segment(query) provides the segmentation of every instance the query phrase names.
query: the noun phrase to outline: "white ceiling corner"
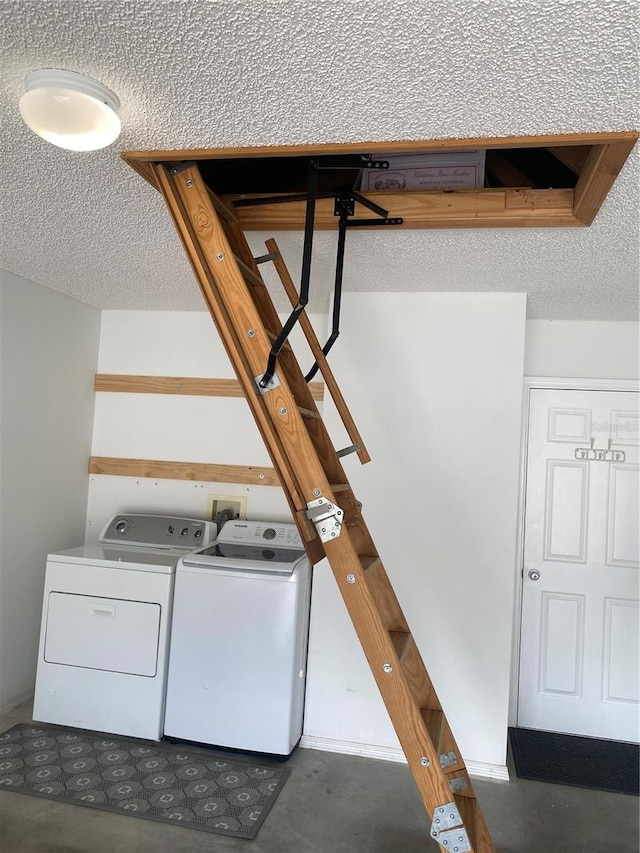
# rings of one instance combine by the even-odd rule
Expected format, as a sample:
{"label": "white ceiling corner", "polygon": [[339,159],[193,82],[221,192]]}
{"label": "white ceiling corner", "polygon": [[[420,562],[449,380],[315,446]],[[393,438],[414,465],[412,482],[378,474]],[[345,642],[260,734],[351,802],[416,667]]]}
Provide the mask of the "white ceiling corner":
{"label": "white ceiling corner", "polygon": [[[201,299],[160,197],[118,157],[125,150],[631,130],[639,128],[638,46],[639,14],[636,0],[344,0],[203,0],[189,3],[170,0],[0,0],[0,113],[4,167],[0,180],[0,266],[100,308],[201,310]],[[350,232],[344,286],[353,291],[383,290],[527,291],[531,318],[637,320],[640,234],[639,200],[640,154],[636,148],[591,228]],[[123,133],[115,146],[86,155],[62,151],[35,137],[21,122],[17,107],[27,72],[46,66],[88,73],[115,91],[121,100]],[[317,234],[311,308],[324,310],[332,277],[335,235]],[[301,235],[276,235],[294,276],[299,275]],[[259,250],[261,235],[250,235]]]}

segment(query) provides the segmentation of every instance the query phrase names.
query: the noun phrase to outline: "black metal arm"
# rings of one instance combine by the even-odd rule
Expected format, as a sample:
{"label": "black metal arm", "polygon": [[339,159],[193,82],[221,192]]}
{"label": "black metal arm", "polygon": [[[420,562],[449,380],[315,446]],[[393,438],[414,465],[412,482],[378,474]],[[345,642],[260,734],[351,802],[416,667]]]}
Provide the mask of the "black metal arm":
{"label": "black metal arm", "polygon": [[[390,218],[387,211],[356,191],[332,192],[317,192],[319,169],[342,169],[367,168],[386,169],[389,165],[387,161],[375,161],[362,156],[350,159],[314,158],[310,160],[306,194],[293,194],[251,199],[241,198],[234,201],[235,206],[283,203],[306,200],[306,210],[300,292],[297,303],[272,346],[265,371],[258,381],[260,389],[267,389],[273,378],[278,356],[286,340],[308,302],[314,229],[316,199],[334,197],[334,215],[339,216],[338,237],[331,334],[322,349],[325,357],[340,334],[339,328],[346,236],[347,228],[363,226],[400,225],[404,221],[397,217]],[[355,203],[366,207],[379,218],[375,219],[349,219],[355,215]],[[318,371],[317,359],[304,379],[309,382]]]}
{"label": "black metal arm", "polygon": [[312,159],[309,165],[306,214],[300,292],[298,302],[282,329],[270,352],[266,369],[258,384],[262,389],[267,388],[274,375],[277,358],[283,345],[308,301],[315,213],[315,205],[317,194],[318,171],[319,167],[318,160]]}

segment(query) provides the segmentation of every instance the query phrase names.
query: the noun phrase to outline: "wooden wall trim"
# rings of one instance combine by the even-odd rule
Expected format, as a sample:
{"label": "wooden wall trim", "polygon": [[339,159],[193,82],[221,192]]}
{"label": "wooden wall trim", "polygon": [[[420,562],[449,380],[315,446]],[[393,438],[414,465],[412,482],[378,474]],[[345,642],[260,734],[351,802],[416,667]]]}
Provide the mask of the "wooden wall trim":
{"label": "wooden wall trim", "polygon": [[[200,396],[244,397],[243,389],[236,379],[185,377],[117,374],[96,374],[94,388],[96,392],[137,393]],[[309,385],[313,398],[319,401],[323,400],[324,394],[324,384],[316,382]]]}
{"label": "wooden wall trim", "polygon": [[147,478],[243,484],[261,486],[281,486],[276,470],[270,467],[249,466],[190,462],[91,456],[89,462],[89,473],[93,474]]}

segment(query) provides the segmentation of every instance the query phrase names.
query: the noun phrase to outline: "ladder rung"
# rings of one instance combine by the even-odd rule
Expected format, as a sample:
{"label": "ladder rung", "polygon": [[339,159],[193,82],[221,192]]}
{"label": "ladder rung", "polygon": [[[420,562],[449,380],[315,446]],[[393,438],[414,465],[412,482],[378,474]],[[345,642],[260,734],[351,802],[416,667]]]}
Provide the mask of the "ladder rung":
{"label": "ladder rung", "polygon": [[412,636],[409,632],[390,631],[389,636],[396,652],[397,657],[401,663],[412,640]]}
{"label": "ladder rung", "polygon": [[473,798],[459,794],[454,794],[454,800],[457,806],[473,850],[477,850],[479,839],[482,843],[481,851],[486,849],[485,844],[489,836],[483,821],[479,821],[479,816],[477,806],[477,801]]}
{"label": "ladder rung", "polygon": [[233,208],[228,206],[207,187],[207,192],[210,200],[218,215],[222,217],[223,220],[231,225],[238,224],[238,218]]}
{"label": "ladder rung", "polygon": [[444,714],[441,710],[423,709],[419,709],[435,750],[439,754],[440,745],[442,734]]}
{"label": "ladder rung", "polygon": [[441,708],[432,684],[422,662],[418,648],[412,637],[412,641],[406,644],[403,657],[401,662],[404,674],[416,702],[419,708]]}
{"label": "ladder rung", "polygon": [[279,256],[275,253],[271,252],[254,258],[254,262],[258,265],[272,261],[273,261]]}
{"label": "ladder rung", "polygon": [[474,797],[473,791],[466,769],[456,769],[447,773],[447,780],[452,793],[459,794],[464,797]]}
{"label": "ladder rung", "polygon": [[381,563],[379,556],[375,555],[364,555],[360,556],[360,560],[362,568],[365,574],[373,572],[377,566]]}
{"label": "ladder rung", "polygon": [[339,492],[351,490],[351,485],[348,483],[338,483],[334,484],[330,484],[330,488],[334,493]]}
{"label": "ladder rung", "polygon": [[380,614],[383,623],[388,631],[408,632],[409,628],[394,593],[379,556],[369,555],[360,555],[359,557],[366,583]]}
{"label": "ladder rung", "polygon": [[321,419],[321,415],[317,412],[300,406],[297,406],[298,410],[303,418],[314,419]]}
{"label": "ladder rung", "polygon": [[264,282],[259,274],[242,261],[243,260],[236,255],[233,256],[240,269],[244,277],[252,286],[261,287],[265,287]]}
{"label": "ladder rung", "polygon": [[[270,341],[273,343],[278,339],[279,336],[265,328],[265,332]],[[286,339],[282,345],[281,350],[291,350],[290,342]]]}
{"label": "ladder rung", "polygon": [[444,773],[449,777],[450,773],[456,775],[465,770],[465,766],[445,716],[441,708],[433,707],[429,710],[421,709],[421,713],[426,725],[434,728],[438,735],[438,742],[433,741],[440,757],[440,763]]}
{"label": "ladder rung", "polygon": [[358,443],[342,449],[336,452],[337,457],[341,458],[350,454],[359,452],[362,448],[361,444]]}

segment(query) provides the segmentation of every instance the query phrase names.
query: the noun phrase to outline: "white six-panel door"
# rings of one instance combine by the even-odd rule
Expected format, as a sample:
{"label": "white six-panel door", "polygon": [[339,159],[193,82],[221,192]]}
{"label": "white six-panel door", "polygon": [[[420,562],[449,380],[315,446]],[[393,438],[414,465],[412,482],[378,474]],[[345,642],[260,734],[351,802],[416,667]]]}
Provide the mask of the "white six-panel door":
{"label": "white six-panel door", "polygon": [[634,392],[575,391],[531,389],[528,445],[518,726],[634,742],[639,741],[639,535],[638,531],[639,441],[638,393]]}

